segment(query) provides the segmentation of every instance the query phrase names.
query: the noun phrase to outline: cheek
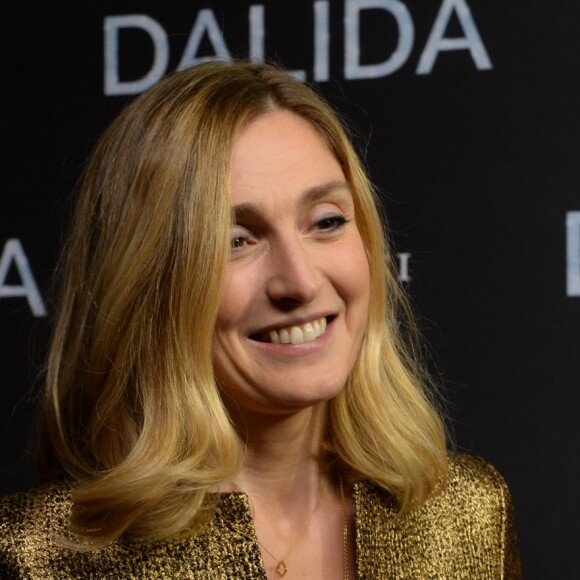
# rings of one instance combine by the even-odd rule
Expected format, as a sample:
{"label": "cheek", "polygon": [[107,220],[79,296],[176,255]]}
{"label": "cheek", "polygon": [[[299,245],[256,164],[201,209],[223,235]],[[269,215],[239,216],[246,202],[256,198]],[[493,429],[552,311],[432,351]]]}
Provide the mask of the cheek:
{"label": "cheek", "polygon": [[215,376],[218,383],[222,388],[231,389],[231,385],[236,383],[235,377],[237,377],[239,373],[237,362],[240,358],[239,342],[234,335],[235,331],[235,326],[233,330],[229,330],[224,328],[218,329],[214,338],[213,344],[212,363]]}
{"label": "cheek", "polygon": [[243,324],[243,313],[246,307],[243,293],[236,291],[237,284],[236,277],[229,274],[224,285],[221,298],[221,303],[218,312],[213,343],[213,366],[218,380],[223,381],[232,372],[232,366],[238,346],[238,339],[240,328]]}
{"label": "cheek", "polygon": [[370,291],[370,274],[368,262],[365,250],[359,234],[353,242],[351,247],[344,257],[344,261],[342,269],[343,273],[343,283],[345,286],[345,291],[348,298],[359,305],[365,316],[365,321],[369,303]]}
{"label": "cheek", "polygon": [[251,316],[257,305],[261,304],[264,298],[265,271],[262,263],[258,260],[247,263],[233,263],[229,264],[223,288],[220,307],[218,313],[218,324],[225,328],[237,325],[248,323]]}
{"label": "cheek", "polygon": [[231,269],[228,273],[225,280],[221,298],[221,303],[218,311],[217,326],[217,333],[220,334],[231,329],[239,325],[242,320],[243,314],[247,307],[248,298],[247,293],[243,291],[248,287],[246,282],[238,271]]}

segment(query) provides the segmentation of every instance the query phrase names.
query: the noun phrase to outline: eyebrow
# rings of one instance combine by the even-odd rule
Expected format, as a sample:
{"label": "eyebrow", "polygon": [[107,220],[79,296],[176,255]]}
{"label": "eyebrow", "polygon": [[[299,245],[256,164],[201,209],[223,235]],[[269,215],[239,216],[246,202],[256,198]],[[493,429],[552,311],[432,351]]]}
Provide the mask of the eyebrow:
{"label": "eyebrow", "polygon": [[[313,204],[321,200],[330,195],[342,190],[352,196],[352,187],[348,182],[341,180],[337,180],[311,187],[305,190],[299,195],[298,204],[304,206]],[[246,202],[232,207],[232,213],[234,217],[234,223],[241,219],[251,216],[262,216],[263,212],[262,207],[258,204],[251,202]]]}

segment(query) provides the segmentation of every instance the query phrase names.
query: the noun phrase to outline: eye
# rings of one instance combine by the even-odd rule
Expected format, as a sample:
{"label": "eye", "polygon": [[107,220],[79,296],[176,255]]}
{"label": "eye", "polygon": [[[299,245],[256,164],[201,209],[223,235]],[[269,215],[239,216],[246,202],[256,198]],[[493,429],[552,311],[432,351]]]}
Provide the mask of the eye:
{"label": "eye", "polygon": [[238,224],[233,224],[230,235],[230,251],[233,253],[237,253],[243,251],[250,244],[252,239],[252,235],[250,231],[246,228]]}
{"label": "eye", "polygon": [[236,235],[238,236],[233,236],[230,241],[230,249],[233,250],[238,250],[243,248],[247,243],[247,238],[243,237],[244,236]]}
{"label": "eye", "polygon": [[340,230],[348,221],[346,217],[340,214],[328,216],[316,222],[315,226],[317,230],[326,233],[331,233]]}
{"label": "eye", "polygon": [[246,255],[247,253],[258,241],[255,231],[251,228],[241,224],[233,224],[230,231],[230,258],[238,258]]}

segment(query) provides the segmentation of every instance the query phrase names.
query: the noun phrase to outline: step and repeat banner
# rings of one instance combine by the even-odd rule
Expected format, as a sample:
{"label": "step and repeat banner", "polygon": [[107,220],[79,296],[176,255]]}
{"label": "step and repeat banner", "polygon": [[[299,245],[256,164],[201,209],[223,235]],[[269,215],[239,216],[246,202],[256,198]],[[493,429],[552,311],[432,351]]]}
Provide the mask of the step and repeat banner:
{"label": "step and repeat banner", "polygon": [[142,2],[121,0],[71,7],[58,3],[20,3],[5,10],[4,45],[2,191],[0,202],[0,461],[2,494],[34,484],[34,460],[30,435],[51,314],[49,287],[70,212],[70,192],[97,137],[124,104],[170,72],[209,58],[248,57],[279,62],[304,82],[313,84],[345,115],[383,201],[395,242],[400,278],[410,292],[450,414],[459,449],[483,455],[501,470],[514,493],[525,578],[580,578],[580,565],[574,553],[580,516],[577,487],[580,476],[580,160],[580,4],[515,0],[354,0]]}

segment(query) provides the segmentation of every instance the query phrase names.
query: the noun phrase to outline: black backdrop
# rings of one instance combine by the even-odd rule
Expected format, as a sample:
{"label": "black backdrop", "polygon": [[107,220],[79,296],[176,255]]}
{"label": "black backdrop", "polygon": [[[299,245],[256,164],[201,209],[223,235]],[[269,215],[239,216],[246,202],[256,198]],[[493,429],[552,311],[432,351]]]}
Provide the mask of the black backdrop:
{"label": "black backdrop", "polygon": [[504,474],[514,494],[525,578],[579,578],[580,562],[572,553],[578,539],[580,324],[580,33],[580,4],[572,1],[501,0],[338,0],[248,3],[244,1],[164,2],[117,0],[66,7],[63,3],[22,3],[3,8],[3,183],[0,204],[0,310],[1,468],[0,493],[23,488],[35,481],[29,445],[38,364],[42,356],[51,306],[46,294],[69,211],[69,193],[96,138],[138,86],[195,59],[214,54],[242,56],[263,54],[306,76],[360,129],[357,144],[365,151],[370,172],[383,197],[393,231],[401,267],[449,401],[459,448],[486,456]]}

